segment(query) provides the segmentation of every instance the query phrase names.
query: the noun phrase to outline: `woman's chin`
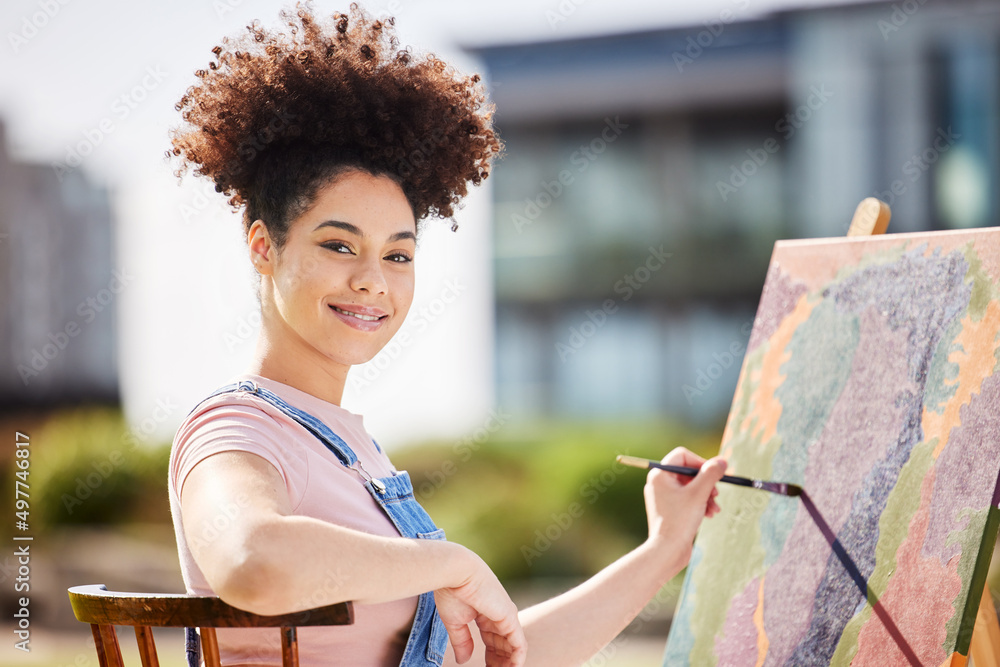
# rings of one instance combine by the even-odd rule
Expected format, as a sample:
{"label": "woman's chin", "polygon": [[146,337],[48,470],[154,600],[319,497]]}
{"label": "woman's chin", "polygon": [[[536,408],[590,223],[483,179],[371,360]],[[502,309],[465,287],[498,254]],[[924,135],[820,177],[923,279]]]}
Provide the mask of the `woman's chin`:
{"label": "woman's chin", "polygon": [[362,365],[371,361],[377,357],[382,348],[377,349],[379,350],[369,351],[359,351],[355,353],[343,355],[336,360],[339,362],[345,364],[351,367]]}

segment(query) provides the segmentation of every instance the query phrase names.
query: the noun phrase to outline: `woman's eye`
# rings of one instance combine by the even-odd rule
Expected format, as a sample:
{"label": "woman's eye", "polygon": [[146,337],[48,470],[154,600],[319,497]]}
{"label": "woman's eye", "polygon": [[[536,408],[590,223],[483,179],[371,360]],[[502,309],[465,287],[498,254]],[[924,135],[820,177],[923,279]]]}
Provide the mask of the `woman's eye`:
{"label": "woman's eye", "polygon": [[333,250],[336,252],[343,252],[350,253],[351,249],[345,243],[335,241],[322,244],[323,247]]}
{"label": "woman's eye", "polygon": [[398,263],[402,263],[411,262],[412,258],[408,255],[404,253],[393,253],[387,257],[394,262]]}

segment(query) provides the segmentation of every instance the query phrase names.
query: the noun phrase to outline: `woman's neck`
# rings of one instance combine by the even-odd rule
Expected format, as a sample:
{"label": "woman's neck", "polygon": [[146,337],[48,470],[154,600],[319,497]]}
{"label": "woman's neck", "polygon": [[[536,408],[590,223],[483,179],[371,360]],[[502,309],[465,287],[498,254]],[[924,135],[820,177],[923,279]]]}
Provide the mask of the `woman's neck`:
{"label": "woman's neck", "polygon": [[328,402],[340,406],[350,367],[323,360],[318,363],[314,355],[307,355],[293,344],[275,345],[262,326],[253,358],[246,372],[286,384]]}

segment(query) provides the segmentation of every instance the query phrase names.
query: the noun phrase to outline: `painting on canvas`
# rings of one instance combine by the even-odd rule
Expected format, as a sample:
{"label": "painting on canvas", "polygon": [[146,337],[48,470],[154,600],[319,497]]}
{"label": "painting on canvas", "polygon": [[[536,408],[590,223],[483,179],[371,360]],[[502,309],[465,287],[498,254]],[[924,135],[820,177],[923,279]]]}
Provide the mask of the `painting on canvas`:
{"label": "painting on canvas", "polygon": [[777,242],[774,250],[720,450],[729,459],[729,473],[802,485],[828,531],[826,536],[801,499],[721,484],[719,500],[724,512],[701,526],[664,654],[664,665],[929,665],[961,664],[968,652],[971,633],[997,533],[1000,456],[1000,229],[975,230]]}

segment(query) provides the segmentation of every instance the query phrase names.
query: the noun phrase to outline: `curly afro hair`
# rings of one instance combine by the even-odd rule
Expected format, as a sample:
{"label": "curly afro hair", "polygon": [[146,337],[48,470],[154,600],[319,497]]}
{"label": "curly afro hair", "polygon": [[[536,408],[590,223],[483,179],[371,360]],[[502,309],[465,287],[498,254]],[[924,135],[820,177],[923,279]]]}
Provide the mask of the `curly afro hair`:
{"label": "curly afro hair", "polygon": [[335,13],[329,21],[317,20],[310,3],[298,3],[294,10],[282,9],[279,17],[287,32],[269,32],[255,20],[239,38],[224,38],[207,70],[194,72],[201,82],[189,88],[175,106],[187,125],[170,130],[172,147],[166,157],[181,156],[178,178],[193,164],[197,175],[209,176],[237,212],[243,206],[244,230],[262,218],[279,249],[286,241],[289,223],[311,206],[319,189],[346,171],[357,170],[390,177],[400,185],[418,221],[430,216],[448,219],[467,192],[467,183],[480,184],[504,146],[491,124],[493,112],[478,75],[461,76],[435,56],[415,57],[409,49],[400,50],[391,19],[377,21],[353,3],[348,14]]}

